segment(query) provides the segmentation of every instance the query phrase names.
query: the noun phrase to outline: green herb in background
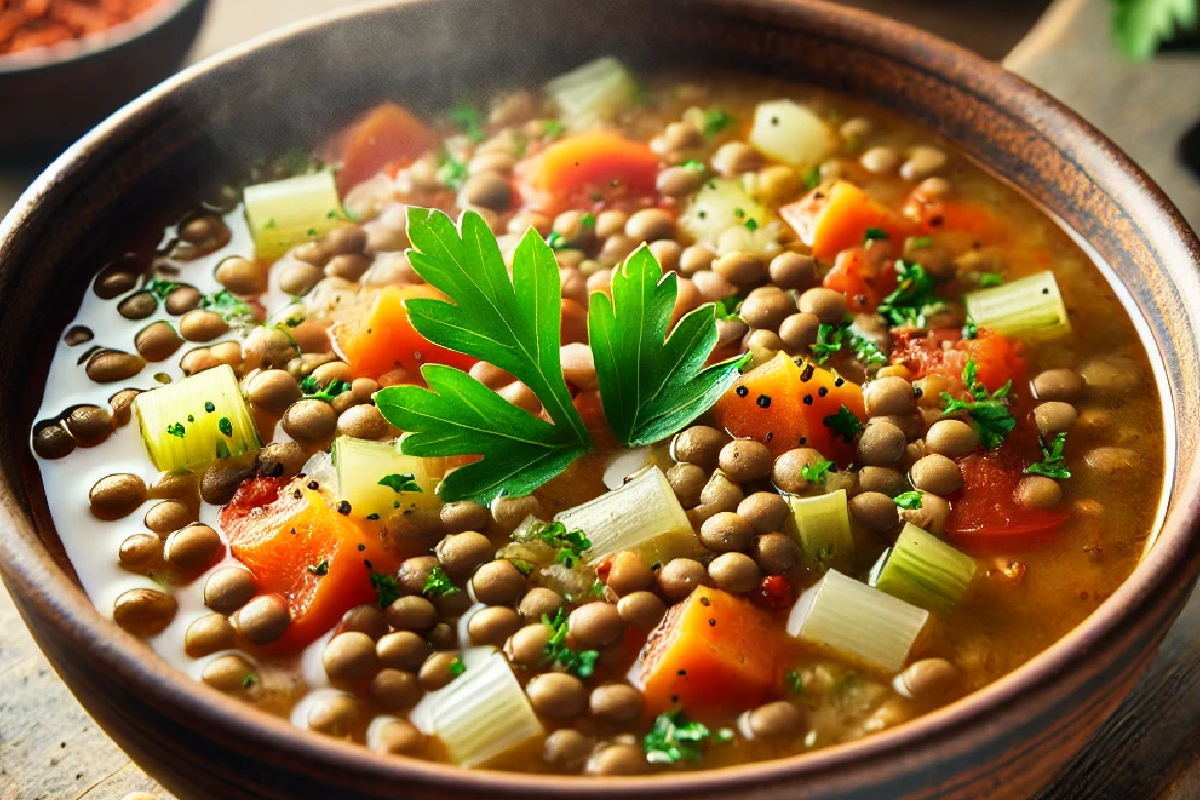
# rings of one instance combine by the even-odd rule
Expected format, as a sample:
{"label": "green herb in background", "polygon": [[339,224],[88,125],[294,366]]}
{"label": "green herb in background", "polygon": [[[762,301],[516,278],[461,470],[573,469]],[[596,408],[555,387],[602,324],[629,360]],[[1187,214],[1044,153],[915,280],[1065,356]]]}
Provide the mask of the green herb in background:
{"label": "green herb in background", "polygon": [[1180,32],[1194,29],[1197,24],[1199,2],[1195,0],[1110,0],[1113,4],[1112,23],[1112,33],[1119,47],[1125,55],[1138,60],[1145,60],[1153,56],[1160,44]]}

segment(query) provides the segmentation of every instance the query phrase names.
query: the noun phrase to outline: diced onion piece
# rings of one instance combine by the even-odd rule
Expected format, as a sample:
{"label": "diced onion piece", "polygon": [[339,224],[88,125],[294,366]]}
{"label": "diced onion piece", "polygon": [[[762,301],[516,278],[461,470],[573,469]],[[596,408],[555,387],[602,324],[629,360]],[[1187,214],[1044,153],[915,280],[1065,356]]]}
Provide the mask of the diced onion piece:
{"label": "diced onion piece", "polygon": [[606,56],[587,63],[550,81],[546,86],[546,92],[555,102],[559,109],[562,120],[571,130],[583,130],[614,119],[618,114],[635,96],[638,90],[637,84],[621,62],[614,57]]}
{"label": "diced onion piece", "polygon": [[[395,442],[365,440],[341,435],[333,443],[332,452],[338,475],[339,497],[350,504],[353,516],[364,517],[374,514],[381,516],[412,508],[438,508],[441,504],[435,491],[444,471],[444,459],[419,457],[401,454]],[[411,474],[420,491],[408,490],[397,492],[392,486],[379,483],[390,476],[406,476]]]}
{"label": "diced onion piece", "polygon": [[839,144],[838,137],[828,124],[806,107],[787,99],[760,103],[756,109],[754,121],[748,142],[764,155],[800,168],[816,166],[836,150]]}
{"label": "diced onion piece", "polygon": [[926,609],[938,611],[949,611],[955,607],[971,583],[977,568],[976,560],[911,523],[907,523],[893,547],[881,557],[879,564],[872,571],[871,585],[892,596]]}
{"label": "diced onion piece", "polygon": [[854,550],[854,539],[851,531],[846,489],[839,490],[811,497],[790,497],[789,501],[797,539],[805,556],[812,564],[827,567],[846,566]]}
{"label": "diced onion piece", "polygon": [[593,500],[564,512],[557,517],[569,530],[581,529],[592,544],[584,556],[592,563],[606,556],[626,550],[634,550],[650,561],[664,561],[672,557],[688,544],[694,546],[695,538],[690,522],[662,471],[654,466],[628,483]]}
{"label": "diced onion piece", "polygon": [[248,186],[244,190],[245,212],[255,246],[256,259],[267,261],[276,260],[292,247],[315,239],[335,226],[346,218],[339,201],[333,173],[327,170],[282,180]]}
{"label": "diced onion piece", "polygon": [[133,402],[133,410],[137,417],[143,441],[155,467],[162,471],[194,470],[220,458],[234,457],[261,449],[261,443],[248,405],[241,392],[237,378],[229,365],[221,365],[158,388],[138,394]]}
{"label": "diced onion piece", "polygon": [[736,225],[761,230],[771,220],[768,209],[753,199],[746,189],[742,181],[735,179],[711,179],[704,184],[693,197],[684,213],[679,218],[679,226],[698,242],[719,248],[722,234]]}
{"label": "diced onion piece", "polygon": [[910,650],[929,616],[929,612],[872,588],[831,569],[819,582],[802,594],[790,612],[787,624],[788,634],[810,644],[822,647],[865,666],[891,674],[897,673],[904,667]]}
{"label": "diced onion piece", "polygon": [[1045,271],[1009,283],[972,292],[965,295],[966,312],[979,328],[985,328],[1010,337],[1038,340],[1056,339],[1070,333],[1071,327],[1067,311],[1052,271]]}
{"label": "diced onion piece", "polygon": [[426,695],[411,712],[411,721],[421,732],[440,738],[450,760],[461,767],[475,767],[545,733],[526,696],[504,656],[493,648],[471,648],[464,652],[462,660],[466,670],[444,687]]}

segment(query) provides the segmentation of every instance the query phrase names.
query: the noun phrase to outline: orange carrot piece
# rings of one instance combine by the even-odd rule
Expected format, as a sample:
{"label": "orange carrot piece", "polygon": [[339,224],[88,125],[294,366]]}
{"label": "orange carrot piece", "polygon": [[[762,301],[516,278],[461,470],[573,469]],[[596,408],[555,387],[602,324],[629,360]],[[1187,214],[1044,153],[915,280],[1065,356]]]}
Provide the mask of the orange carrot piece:
{"label": "orange carrot piece", "polygon": [[385,103],[376,107],[357,120],[343,136],[340,163],[336,181],[339,194],[344,196],[348,190],[378,173],[384,168],[405,166],[439,143],[438,135],[409,111],[393,103]]}
{"label": "orange carrot piece", "polygon": [[990,206],[975,201],[937,197],[926,197],[918,188],[914,189],[905,202],[904,214],[929,231],[951,231],[971,234],[980,244],[998,244],[1010,239],[1011,229],[1009,221]]}
{"label": "orange carrot piece", "polygon": [[601,132],[581,135],[561,140],[549,146],[525,168],[520,176],[520,189],[527,205],[546,213],[555,213],[570,208],[590,207],[597,203],[656,196],[658,157],[647,145],[625,139],[613,133]]}
{"label": "orange carrot piece", "polygon": [[647,713],[655,714],[681,705],[690,712],[738,712],[770,700],[780,685],[786,645],[781,624],[747,601],[717,589],[702,586],[696,588],[685,601],[672,607],[651,634],[631,674],[631,681],[644,692]]}
{"label": "orange carrot piece", "polygon": [[399,367],[407,372],[409,381],[419,380],[419,367],[425,363],[441,363],[467,370],[477,359],[432,344],[417,332],[409,319],[405,304],[410,298],[445,299],[443,294],[428,284],[407,286],[388,286],[379,291],[369,312],[352,321],[340,324],[333,330],[337,345],[349,366],[353,376],[377,379]]}
{"label": "orange carrot piece", "polygon": [[867,230],[873,228],[882,230],[894,241],[901,242],[907,237],[919,232],[918,226],[906,218],[877,202],[858,187],[846,181],[838,181],[831,186],[818,187],[796,202],[780,207],[779,214],[796,232],[804,243],[812,248],[813,255],[822,260],[831,260],[842,250],[862,244]]}
{"label": "orange carrot piece", "polygon": [[826,423],[826,418],[836,415],[844,404],[860,420],[866,418],[861,388],[856,384],[808,362],[799,363],[781,353],[770,361],[741,376],[714,406],[713,413],[717,423],[736,438],[750,438],[765,443],[775,456],[798,447],[814,448],[830,459],[844,465],[854,458],[854,446]]}
{"label": "orange carrot piece", "polygon": [[402,558],[385,546],[380,524],[352,519],[333,510],[320,494],[296,484],[285,486],[275,501],[253,512],[240,515],[222,513],[222,525],[233,555],[253,572],[261,592],[281,594],[286,600],[293,620],[283,635],[272,647],[282,651],[297,651],[334,627],[348,608],[376,601],[376,592],[370,581],[371,571],[394,575]]}

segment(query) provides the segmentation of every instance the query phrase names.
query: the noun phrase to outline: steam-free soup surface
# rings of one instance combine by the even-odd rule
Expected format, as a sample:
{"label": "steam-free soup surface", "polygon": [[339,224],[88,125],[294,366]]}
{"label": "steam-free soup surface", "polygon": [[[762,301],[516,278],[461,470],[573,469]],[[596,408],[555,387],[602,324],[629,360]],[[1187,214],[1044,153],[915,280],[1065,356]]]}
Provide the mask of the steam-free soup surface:
{"label": "steam-free soup surface", "polygon": [[495,93],[424,116],[394,102],[367,111],[313,154],[288,152],[209,193],[178,189],[193,210],[167,228],[158,248],[105,265],[59,345],[32,438],[54,520],[86,589],[99,608],[194,678],[310,729],[396,755],[518,771],[611,775],[709,768],[806,752],[889,729],[985,686],[1051,645],[1100,605],[1132,570],[1154,527],[1164,476],[1162,412],[1151,368],[1132,321],[1098,270],[1064,233],[1013,191],[916,126],[847,98],[743,75],[634,76],[607,58],[540,86]]}

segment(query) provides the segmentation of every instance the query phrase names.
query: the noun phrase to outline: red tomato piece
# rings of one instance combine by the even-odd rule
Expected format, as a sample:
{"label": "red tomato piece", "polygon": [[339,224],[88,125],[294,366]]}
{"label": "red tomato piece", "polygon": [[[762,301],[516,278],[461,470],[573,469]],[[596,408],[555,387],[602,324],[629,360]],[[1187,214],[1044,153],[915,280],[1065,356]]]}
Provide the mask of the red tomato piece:
{"label": "red tomato piece", "polygon": [[897,273],[890,264],[881,266],[872,263],[867,257],[865,247],[855,247],[839,252],[833,266],[822,281],[824,286],[846,295],[850,311],[872,312],[883,299],[896,288],[898,281]]}
{"label": "red tomato piece", "polygon": [[407,110],[393,103],[384,103],[363,115],[339,138],[341,164],[336,177],[339,194],[344,196],[350,188],[372,177],[386,168],[390,171],[406,166],[439,143],[438,135]]}
{"label": "red tomato piece", "polygon": [[977,338],[964,341],[959,330],[901,331],[895,334],[892,357],[892,363],[904,363],[915,380],[930,375],[940,375],[952,384],[948,391],[955,396],[963,396],[962,372],[968,360],[974,360],[977,368],[977,379],[990,391],[997,391],[1009,380],[1019,383],[1025,377],[1025,363],[1018,343],[988,329],[980,329]]}
{"label": "red tomato piece", "polygon": [[1070,516],[1064,512],[1022,508],[1016,503],[1015,494],[1025,463],[1020,454],[1017,442],[1013,441],[994,451],[967,455],[959,460],[964,486],[956,497],[951,497],[951,511],[944,528],[949,535],[993,542],[1010,539],[1035,541],[1049,534]]}

